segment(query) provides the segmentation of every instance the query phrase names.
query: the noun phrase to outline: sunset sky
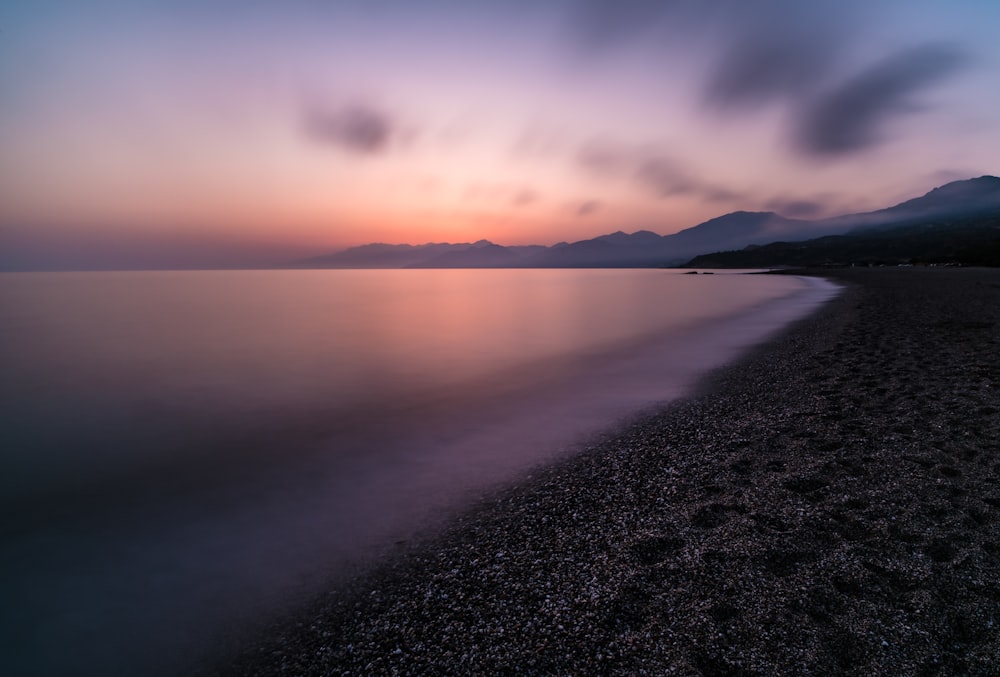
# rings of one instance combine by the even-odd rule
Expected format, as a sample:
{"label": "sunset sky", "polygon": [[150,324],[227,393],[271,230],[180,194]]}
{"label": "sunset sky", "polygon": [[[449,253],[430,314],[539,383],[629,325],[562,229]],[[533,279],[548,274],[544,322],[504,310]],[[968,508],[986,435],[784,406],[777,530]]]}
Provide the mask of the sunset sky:
{"label": "sunset sky", "polygon": [[774,210],[787,216],[809,218],[884,207],[954,179],[1000,173],[1000,7],[996,0],[793,1],[789,0],[152,0],[16,0],[0,4],[0,269],[171,267],[265,265],[322,254],[365,242],[492,241],[502,244],[550,244],[619,230],[670,233],[733,210]]}

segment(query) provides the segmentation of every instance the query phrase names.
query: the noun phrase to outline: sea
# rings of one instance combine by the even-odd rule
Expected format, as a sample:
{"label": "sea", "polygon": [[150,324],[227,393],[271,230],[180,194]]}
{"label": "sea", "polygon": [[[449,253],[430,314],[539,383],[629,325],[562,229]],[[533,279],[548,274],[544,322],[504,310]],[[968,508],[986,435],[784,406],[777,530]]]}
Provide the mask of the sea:
{"label": "sea", "polygon": [[699,378],[835,296],[838,287],[821,279],[788,275],[690,274],[675,270],[283,270],[3,273],[0,284],[0,675],[176,675],[197,673],[280,617],[434,530],[471,504],[545,465],[586,449],[607,432],[684,395]]}

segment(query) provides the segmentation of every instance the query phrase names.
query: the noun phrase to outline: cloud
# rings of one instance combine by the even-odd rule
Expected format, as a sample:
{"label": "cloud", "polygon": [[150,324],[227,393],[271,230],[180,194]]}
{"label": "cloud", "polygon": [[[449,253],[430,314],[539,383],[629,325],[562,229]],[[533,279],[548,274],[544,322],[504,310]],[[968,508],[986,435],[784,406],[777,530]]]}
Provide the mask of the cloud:
{"label": "cloud", "polygon": [[536,192],[526,187],[516,191],[510,200],[514,206],[526,206],[535,202],[539,199]]}
{"label": "cloud", "polygon": [[696,182],[672,160],[665,157],[653,157],[641,163],[638,168],[636,178],[643,185],[658,195],[665,197],[681,194],[693,193],[697,187]]}
{"label": "cloud", "polygon": [[723,53],[708,81],[705,93],[706,102],[717,109],[734,110],[756,107],[782,96],[793,95],[809,90],[830,70],[836,46],[830,36],[794,34],[771,34],[763,32],[743,36]]}
{"label": "cloud", "polygon": [[[967,59],[955,46],[934,43],[901,51],[881,61],[862,61],[879,22],[886,19],[873,4],[856,0],[568,0],[571,13],[568,23],[578,47],[590,58],[600,58],[616,47],[640,48],[644,54],[662,64],[683,59],[701,77],[700,92],[702,103],[714,111],[733,115],[738,122],[746,112],[772,105],[785,107],[792,117],[785,133],[794,152],[831,161],[880,142],[891,119],[913,110],[913,97],[957,72]],[[613,170],[614,158],[591,152],[587,160],[592,167]],[[674,182],[658,170],[645,172],[653,183],[669,186]]]}
{"label": "cloud", "polygon": [[725,187],[702,180],[682,162],[672,156],[662,148],[654,145],[627,145],[605,140],[587,142],[579,150],[574,159],[577,167],[603,179],[616,178],[629,180],[645,192],[660,197],[683,195],[695,196],[709,203],[732,203],[744,200],[744,195]]}
{"label": "cloud", "polygon": [[577,216],[582,217],[588,216],[598,211],[602,206],[600,201],[594,200],[587,200],[577,206],[576,211]]}
{"label": "cloud", "polygon": [[554,126],[537,123],[533,123],[526,126],[512,144],[511,151],[514,156],[532,160],[542,159],[556,156],[565,152],[568,146],[572,143],[565,132],[558,129]]}
{"label": "cloud", "polygon": [[508,182],[476,182],[468,185],[464,192],[464,199],[470,202],[495,205],[511,205],[517,207],[524,207],[540,201],[540,194],[530,186],[513,184]]}
{"label": "cloud", "polygon": [[591,141],[583,145],[579,150],[575,159],[578,166],[591,173],[609,176],[634,171],[634,166],[641,159],[637,157],[637,151],[606,141]]}
{"label": "cloud", "polygon": [[671,0],[578,0],[572,19],[572,27],[574,35],[581,47],[586,50],[600,52],[630,41],[639,34],[648,32],[661,21],[669,8],[678,3]]}
{"label": "cloud", "polygon": [[304,123],[304,131],[309,138],[338,147],[349,152],[362,155],[374,155],[385,151],[390,145],[397,131],[394,122],[384,113],[369,107],[360,105],[351,105],[334,110],[313,108],[306,111]]}
{"label": "cloud", "polygon": [[807,3],[800,0],[577,0],[571,3],[570,28],[576,44],[588,53],[599,56],[616,47],[643,43],[657,47],[680,46],[686,58],[708,59],[713,71],[709,76],[708,91],[710,102],[723,106],[745,104],[812,79],[816,73],[824,70],[846,36],[861,3],[857,0],[813,0]]}
{"label": "cloud", "polygon": [[893,117],[915,111],[914,96],[957,71],[967,58],[958,48],[944,44],[931,44],[904,50],[870,67],[818,96],[799,111],[795,139],[796,147],[803,152],[818,156],[830,156],[857,152],[882,141],[884,128]]}
{"label": "cloud", "polygon": [[704,101],[717,110],[739,112],[781,99],[801,97],[816,88],[834,69],[845,48],[856,15],[854,2],[795,2],[791,0],[753,0],[735,5],[718,0],[707,4],[717,6],[718,37],[707,46],[716,54],[705,83]]}
{"label": "cloud", "polygon": [[681,165],[660,149],[638,145],[632,146],[605,140],[596,140],[585,143],[579,150],[575,158],[577,166],[589,173],[605,178],[618,177],[632,179],[647,190],[662,196],[666,196],[690,192],[695,189],[695,183]]}

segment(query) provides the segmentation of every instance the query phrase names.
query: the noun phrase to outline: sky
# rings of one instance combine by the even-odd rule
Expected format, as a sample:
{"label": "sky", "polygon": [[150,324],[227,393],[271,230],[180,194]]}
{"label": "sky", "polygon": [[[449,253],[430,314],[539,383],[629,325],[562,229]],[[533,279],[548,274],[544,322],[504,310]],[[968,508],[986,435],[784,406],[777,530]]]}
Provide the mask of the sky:
{"label": "sky", "polygon": [[921,194],[947,181],[1000,172],[1000,4],[994,0],[504,0],[72,0],[6,0],[0,8],[0,270],[249,266],[282,263],[369,242],[404,243],[490,241],[505,245],[557,243],[642,228],[666,235],[734,210],[772,210],[789,217],[813,218],[880,208]]}

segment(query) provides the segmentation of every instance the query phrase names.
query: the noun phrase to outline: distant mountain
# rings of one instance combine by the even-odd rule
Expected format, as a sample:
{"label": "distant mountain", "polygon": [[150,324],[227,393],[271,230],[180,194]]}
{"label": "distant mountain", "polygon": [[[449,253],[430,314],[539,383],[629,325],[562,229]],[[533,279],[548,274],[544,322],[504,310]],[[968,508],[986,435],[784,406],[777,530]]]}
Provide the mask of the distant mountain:
{"label": "distant mountain", "polygon": [[536,254],[525,261],[525,266],[534,267],[565,268],[570,267],[651,267],[664,265],[664,257],[668,255],[663,246],[663,236],[647,231],[639,231],[629,234],[620,231],[588,240],[554,246]]}
{"label": "distant mountain", "polygon": [[640,231],[630,234],[619,232],[546,250],[528,260],[526,264],[536,267],[659,267],[679,263],[694,255],[721,247],[734,248],[773,240],[778,234],[795,233],[809,228],[809,222],[791,220],[769,212],[736,212],[716,218],[694,227],[666,236],[661,236],[649,231]]}
{"label": "distant mountain", "polygon": [[720,252],[701,255],[686,263],[684,267],[701,268],[763,268],[787,266],[802,267],[858,265],[949,264],[1000,266],[1000,209],[997,214],[990,216],[971,216],[857,230],[845,235],[837,235],[797,242],[777,242],[762,246],[752,246],[739,251]]}
{"label": "distant mountain", "polygon": [[984,176],[976,178],[952,182],[933,189],[924,195],[884,209],[866,213],[847,215],[824,220],[834,231],[844,228],[842,232],[870,228],[882,228],[908,224],[914,224],[934,219],[954,219],[971,216],[994,214],[1000,209],[1000,178],[993,176]]}
{"label": "distant mountain", "polygon": [[762,244],[778,238],[804,239],[826,233],[816,222],[789,219],[772,212],[757,212],[737,211],[710,220],[696,226],[665,237],[673,253],[678,257],[686,257],[703,252],[721,248],[729,249],[740,248],[753,244]]}
{"label": "distant mountain", "polygon": [[992,176],[983,176],[977,178],[952,182],[932,190],[923,196],[909,200],[874,214],[889,214],[896,218],[925,218],[944,215],[951,217],[978,214],[982,212],[991,212],[1000,209],[1000,178]]}
{"label": "distant mountain", "polygon": [[534,255],[547,250],[547,247],[539,245],[506,247],[483,240],[468,246],[463,246],[454,248],[427,259],[412,263],[407,266],[413,268],[482,268],[521,267],[528,258]]}
{"label": "distant mountain", "polygon": [[822,237],[924,224],[931,222],[952,223],[971,218],[983,218],[1000,213],[1000,177],[984,176],[978,178],[953,182],[934,189],[925,195],[882,210],[812,221],[789,219],[772,212],[733,212],[670,235],[662,236],[645,229],[630,234],[620,231],[590,239],[546,247],[541,245],[506,247],[484,240],[475,243],[410,245],[370,244],[299,262],[300,267],[380,268],[613,267],[659,267],[679,264],[702,254],[743,249],[775,242],[799,242]]}
{"label": "distant mountain", "polygon": [[403,268],[411,266],[448,252],[471,247],[471,243],[452,244],[446,243],[430,243],[421,245],[373,243],[350,248],[336,253],[307,259],[296,262],[295,266],[323,268]]}

